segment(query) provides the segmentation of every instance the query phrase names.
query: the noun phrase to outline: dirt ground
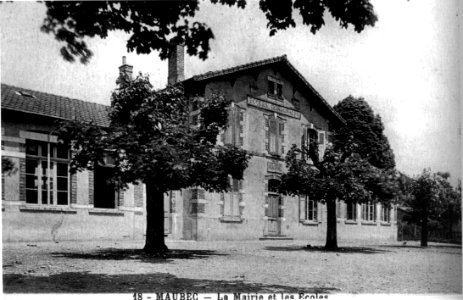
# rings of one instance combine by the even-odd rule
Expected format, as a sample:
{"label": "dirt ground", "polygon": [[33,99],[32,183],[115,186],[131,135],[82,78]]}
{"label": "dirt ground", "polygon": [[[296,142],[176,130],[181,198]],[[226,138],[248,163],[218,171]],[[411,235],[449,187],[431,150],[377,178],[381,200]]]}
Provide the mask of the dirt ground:
{"label": "dirt ground", "polygon": [[325,252],[315,245],[308,249],[306,241],[200,242],[177,241],[167,243],[171,251],[169,259],[155,259],[145,256],[141,250],[143,242],[111,241],[96,242],[24,243],[3,243],[3,287],[5,293],[88,293],[175,292],[271,292],[342,293],[462,293],[462,276],[461,245],[438,244],[432,243],[426,249],[420,248],[416,242],[375,245],[345,245],[337,252]]}

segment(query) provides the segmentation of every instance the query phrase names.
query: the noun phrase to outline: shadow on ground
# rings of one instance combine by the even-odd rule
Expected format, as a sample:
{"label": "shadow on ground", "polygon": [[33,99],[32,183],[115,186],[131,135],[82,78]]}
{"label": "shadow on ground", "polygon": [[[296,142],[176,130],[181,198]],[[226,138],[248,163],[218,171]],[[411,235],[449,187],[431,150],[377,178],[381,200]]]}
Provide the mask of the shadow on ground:
{"label": "shadow on ground", "polygon": [[272,293],[277,292],[296,293],[300,292],[311,293],[330,293],[338,291],[339,289],[318,287],[310,288],[300,288],[277,285],[270,285],[255,283],[251,283],[240,281],[204,280],[183,278],[179,278],[167,273],[133,274],[119,275],[91,274],[87,272],[66,272],[49,276],[35,276],[19,274],[7,274],[3,276],[4,293],[124,293],[139,292],[143,293],[164,292],[225,292],[249,292]]}
{"label": "shadow on ground", "polygon": [[153,257],[148,255],[141,249],[122,249],[111,248],[90,252],[54,252],[50,254],[54,257],[59,257],[75,259],[105,260],[133,260],[156,263],[167,263],[172,261],[172,259],[203,259],[212,256],[224,256],[225,254],[209,250],[170,250],[168,253],[166,258]]}
{"label": "shadow on ground", "polygon": [[422,247],[419,245],[410,245],[404,244],[406,245],[401,244],[403,245],[382,245],[378,247],[393,248],[417,248],[421,249],[432,248],[457,248],[461,249],[462,247],[462,245],[454,244],[434,245],[429,245],[426,247]]}
{"label": "shadow on ground", "polygon": [[274,251],[300,251],[315,252],[338,253],[350,253],[371,254],[382,253],[386,252],[390,252],[389,250],[385,250],[373,248],[365,247],[340,247],[336,250],[325,250],[323,246],[285,246],[269,246],[264,248],[265,250]]}

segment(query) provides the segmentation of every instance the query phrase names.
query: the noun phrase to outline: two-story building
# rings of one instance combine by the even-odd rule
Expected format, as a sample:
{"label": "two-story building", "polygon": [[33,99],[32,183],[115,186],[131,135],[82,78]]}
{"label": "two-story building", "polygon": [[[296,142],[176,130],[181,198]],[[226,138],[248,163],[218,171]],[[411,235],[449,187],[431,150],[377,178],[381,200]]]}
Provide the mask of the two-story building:
{"label": "two-story building", "polygon": [[[170,192],[165,198],[165,221],[167,238],[194,240],[230,240],[287,239],[324,240],[326,233],[326,207],[315,199],[280,195],[276,189],[281,175],[285,171],[284,156],[292,144],[300,145],[314,139],[318,141],[320,152],[324,153],[332,129],[343,125],[344,121],[288,60],[286,55],[196,76],[185,80],[183,72],[184,52],[180,46],[169,61],[169,84],[181,81],[191,101],[191,122],[198,122],[199,118],[193,99],[206,98],[214,92],[234,101],[229,109],[229,125],[219,138],[219,143],[230,143],[249,151],[252,155],[242,181],[232,180],[229,193],[210,193],[198,188]],[[24,89],[2,84],[2,156],[11,159],[16,167],[16,172],[2,174],[3,241],[21,240],[108,239],[142,238],[144,233],[144,187],[140,185],[129,186],[126,191],[117,191],[106,180],[111,174],[110,164],[72,175],[68,172],[70,153],[58,143],[54,131],[58,120],[77,118],[86,121],[92,121],[103,126],[108,125],[107,106]],[[395,240],[397,235],[396,221],[392,210],[377,204],[350,205],[340,202],[338,206],[338,234],[340,241],[353,239],[372,240]],[[131,77],[132,67],[124,62],[119,71]]]}

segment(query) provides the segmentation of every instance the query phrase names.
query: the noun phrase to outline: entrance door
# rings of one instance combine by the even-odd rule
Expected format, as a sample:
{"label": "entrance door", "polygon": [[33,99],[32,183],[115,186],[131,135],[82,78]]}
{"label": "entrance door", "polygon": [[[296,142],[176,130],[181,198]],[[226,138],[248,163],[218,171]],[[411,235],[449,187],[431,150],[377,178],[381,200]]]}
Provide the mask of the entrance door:
{"label": "entrance door", "polygon": [[278,195],[269,194],[268,199],[268,214],[267,218],[268,226],[267,225],[268,231],[267,235],[280,235],[280,223],[279,214],[280,196]]}

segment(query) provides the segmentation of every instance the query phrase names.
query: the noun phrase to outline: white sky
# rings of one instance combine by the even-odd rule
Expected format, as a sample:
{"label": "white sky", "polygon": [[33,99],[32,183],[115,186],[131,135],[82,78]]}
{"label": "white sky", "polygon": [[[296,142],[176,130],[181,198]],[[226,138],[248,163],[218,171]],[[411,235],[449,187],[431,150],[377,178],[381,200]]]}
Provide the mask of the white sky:
{"label": "white sky", "polygon": [[[458,0],[422,0],[418,1],[392,0],[372,1],[379,18],[377,25],[358,34],[351,29],[343,30],[331,18],[315,36],[299,21],[296,28],[280,32],[275,37],[269,37],[263,13],[259,10],[257,1],[248,0],[248,7],[244,10],[206,3],[201,6],[196,18],[209,24],[215,34],[209,59],[205,61],[186,56],[186,78],[193,75],[279,55],[286,54],[291,62],[332,106],[349,95],[364,97],[383,120],[386,134],[395,153],[397,168],[410,175],[420,173],[423,168],[430,168],[434,171],[450,171],[454,182],[461,177],[461,145],[459,63]],[[59,54],[60,45],[51,37],[38,30],[45,15],[45,5],[33,2],[1,3],[0,18],[1,42],[1,82],[22,87],[109,105],[111,92],[114,88],[122,55],[126,55],[130,64],[134,65],[134,72],[148,73],[154,86],[160,88],[167,84],[167,62],[159,60],[157,51],[145,56],[126,52],[124,33],[111,34],[106,40],[96,39],[88,41],[95,55],[88,65],[66,63]]]}

